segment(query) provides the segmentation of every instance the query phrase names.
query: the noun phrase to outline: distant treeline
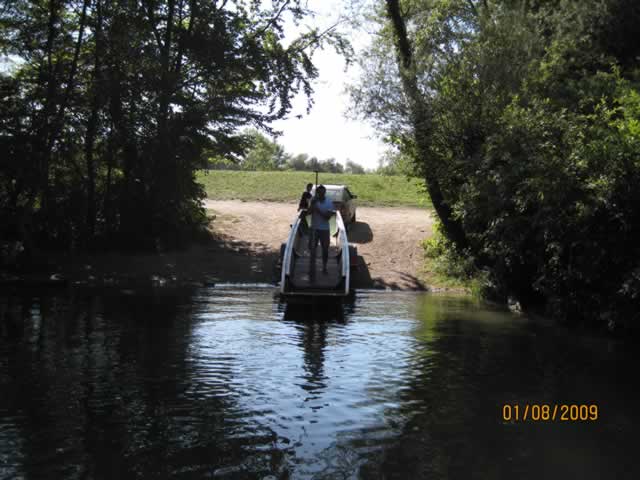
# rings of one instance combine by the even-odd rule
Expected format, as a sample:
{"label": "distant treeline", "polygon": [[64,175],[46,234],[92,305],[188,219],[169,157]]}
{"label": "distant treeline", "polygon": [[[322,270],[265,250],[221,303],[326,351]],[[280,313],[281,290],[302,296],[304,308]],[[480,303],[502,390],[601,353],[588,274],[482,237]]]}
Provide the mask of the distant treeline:
{"label": "distant treeline", "polygon": [[304,171],[317,171],[327,173],[345,173],[362,174],[366,173],[365,168],[359,164],[350,160],[345,161],[345,166],[334,158],[320,160],[316,157],[304,153],[293,155],[285,151],[284,147],[277,142],[270,139],[256,130],[251,130],[244,133],[250,145],[245,155],[238,159],[219,157],[209,158],[208,169],[219,170],[271,171],[285,170]]}
{"label": "distant treeline", "polygon": [[5,59],[0,70],[0,240],[30,251],[33,247],[87,248],[104,246],[151,247],[161,237],[170,242],[199,228],[206,219],[199,203],[205,192],[195,179],[195,170],[206,167],[209,157],[243,155],[249,143],[239,131],[249,125],[269,131],[269,123],[288,114],[293,96],[299,92],[312,95],[310,80],[318,75],[308,53],[325,42],[342,51],[349,47],[334,32],[311,29],[282,43],[284,18],[302,19],[307,13],[301,2],[256,2],[196,0],[182,1],[168,0],[148,1],[66,0],[30,1],[0,2],[0,55]]}

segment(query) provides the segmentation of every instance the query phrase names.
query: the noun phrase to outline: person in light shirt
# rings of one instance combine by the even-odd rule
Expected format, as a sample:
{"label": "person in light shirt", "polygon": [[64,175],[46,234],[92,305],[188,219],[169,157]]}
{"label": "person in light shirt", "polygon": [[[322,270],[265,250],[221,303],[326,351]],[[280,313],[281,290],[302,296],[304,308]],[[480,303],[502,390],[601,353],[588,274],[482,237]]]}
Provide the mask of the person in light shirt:
{"label": "person in light shirt", "polygon": [[323,267],[322,272],[327,275],[328,254],[330,239],[330,227],[329,220],[336,212],[332,201],[326,197],[326,189],[323,185],[319,185],[316,190],[316,196],[311,200],[312,226],[312,232],[310,249],[313,259],[315,256],[318,240],[321,242]]}

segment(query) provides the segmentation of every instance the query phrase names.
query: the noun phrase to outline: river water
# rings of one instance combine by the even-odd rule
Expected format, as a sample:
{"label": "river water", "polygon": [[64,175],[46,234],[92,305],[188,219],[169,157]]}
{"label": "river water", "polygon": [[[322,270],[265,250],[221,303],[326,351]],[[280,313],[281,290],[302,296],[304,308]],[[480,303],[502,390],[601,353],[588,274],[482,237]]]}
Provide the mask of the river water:
{"label": "river water", "polygon": [[[0,296],[0,478],[256,478],[260,479],[309,478],[509,478],[640,478],[635,439],[639,405],[637,348],[634,342],[565,330],[483,305],[468,298],[408,292],[358,291],[352,304],[332,308],[278,303],[271,286],[223,286],[145,290],[71,290]],[[558,421],[514,421],[515,406],[554,405],[596,405],[597,419]],[[512,420],[502,418],[510,410]]]}

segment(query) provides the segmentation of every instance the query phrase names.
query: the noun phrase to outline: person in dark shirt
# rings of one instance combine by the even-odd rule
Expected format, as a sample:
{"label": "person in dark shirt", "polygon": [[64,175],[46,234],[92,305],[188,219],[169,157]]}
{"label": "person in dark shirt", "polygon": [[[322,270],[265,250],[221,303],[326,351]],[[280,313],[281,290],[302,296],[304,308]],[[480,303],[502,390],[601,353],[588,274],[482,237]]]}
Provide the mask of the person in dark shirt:
{"label": "person in dark shirt", "polygon": [[309,226],[307,223],[306,217],[309,212],[308,210],[311,206],[312,196],[311,191],[313,187],[313,183],[308,183],[304,192],[303,192],[299,202],[298,210],[301,221],[300,235],[304,235],[309,234]]}
{"label": "person in dark shirt", "polygon": [[311,182],[306,185],[306,189],[302,194],[299,204],[298,211],[305,210],[307,210],[310,206],[312,196],[311,192],[313,185]]}

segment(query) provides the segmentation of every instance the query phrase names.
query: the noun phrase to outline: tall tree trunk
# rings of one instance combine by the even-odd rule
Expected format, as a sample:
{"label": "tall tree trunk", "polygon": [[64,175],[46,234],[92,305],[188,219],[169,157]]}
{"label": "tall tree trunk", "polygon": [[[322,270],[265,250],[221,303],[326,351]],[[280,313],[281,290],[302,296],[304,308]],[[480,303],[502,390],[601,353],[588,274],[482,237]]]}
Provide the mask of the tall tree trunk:
{"label": "tall tree trunk", "polygon": [[112,176],[114,160],[114,128],[111,124],[107,139],[107,171],[103,205],[103,209],[106,225],[105,225],[107,237],[110,241],[112,237],[115,225],[113,198],[112,197]]}
{"label": "tall tree trunk", "polygon": [[[36,137],[37,141],[37,151],[39,170],[39,189],[40,203],[40,209],[46,220],[48,216],[50,193],[49,179],[51,151],[49,147],[49,139],[52,134],[52,126],[54,122],[58,80],[56,74],[58,62],[54,66],[54,44],[58,31],[56,25],[60,16],[60,2],[56,0],[49,0],[49,13],[47,33],[47,39],[45,47],[47,61],[45,78],[46,82],[44,106]],[[28,203],[28,210],[32,211],[35,203],[35,195]]]}
{"label": "tall tree trunk", "polygon": [[167,22],[161,56],[161,68],[162,74],[159,111],[159,133],[161,142],[166,139],[167,127],[168,123],[169,109],[172,87],[172,73],[170,63],[171,50],[173,39],[173,25],[175,10],[175,0],[168,0],[167,11]]}
{"label": "tall tree trunk", "polygon": [[[41,205],[45,215],[45,221],[47,227],[51,219],[49,210],[51,202],[50,192],[49,177],[50,165],[54,146],[60,135],[63,128],[66,109],[73,93],[75,78],[77,72],[80,53],[82,45],[86,22],[87,10],[90,0],[84,0],[78,28],[78,35],[74,49],[74,53],[65,91],[58,109],[47,130],[48,135],[45,135],[46,143],[43,154],[44,172],[44,185]],[[53,29],[55,29],[55,21],[58,15],[57,11],[58,5],[54,5],[54,0],[50,1],[50,21],[49,26],[50,30],[49,35],[53,35]],[[52,54],[53,38],[46,43],[50,45],[48,55]],[[51,59],[49,59],[50,68],[51,70]],[[47,232],[51,229],[46,227]]]}
{"label": "tall tree trunk", "polygon": [[[112,127],[112,147],[108,153],[108,160],[114,168],[119,164],[122,169],[122,176],[121,187],[115,195],[107,197],[112,206],[110,214],[114,220],[118,217],[119,238],[123,241],[121,246],[134,246],[136,236],[141,228],[136,222],[137,213],[143,208],[135,194],[136,174],[138,151],[134,129],[129,119],[136,117],[131,113],[135,108],[137,99],[135,93],[131,91],[131,85],[127,79],[126,63],[121,62],[121,58],[126,55],[128,50],[129,22],[130,14],[127,1],[114,7],[113,21],[110,23],[108,37],[105,41],[105,45],[108,49],[106,73],[108,81],[107,93],[109,110]],[[121,158],[119,163],[113,157]],[[124,111],[127,104],[129,112]],[[117,208],[114,203],[117,198]]]}
{"label": "tall tree trunk", "polygon": [[161,74],[161,80],[159,96],[159,106],[157,122],[158,126],[156,145],[157,151],[151,165],[152,175],[150,189],[150,200],[153,213],[152,233],[155,238],[159,234],[156,219],[170,220],[168,216],[171,212],[171,206],[175,205],[177,176],[174,149],[173,135],[169,128],[170,112],[170,105],[175,82],[174,71],[172,67],[171,60],[174,29],[175,0],[167,0],[167,18],[160,58]]}
{"label": "tall tree trunk", "polygon": [[96,167],[94,159],[94,147],[97,128],[98,110],[98,104],[94,103],[91,110],[90,116],[88,120],[85,139],[85,160],[87,175],[87,184],[86,182],[87,196],[86,225],[86,236],[85,240],[87,247],[91,244],[95,235],[96,202],[95,195],[96,173]]}
{"label": "tall tree trunk", "polygon": [[415,69],[412,46],[407,33],[405,21],[400,11],[399,0],[386,0],[387,12],[388,16],[391,21],[395,38],[398,65],[404,92],[409,99],[411,118],[415,139],[419,154],[425,165],[425,182],[435,210],[443,226],[446,236],[455,244],[457,249],[461,250],[467,247],[468,243],[465,233],[460,222],[455,219],[451,208],[444,197],[437,174],[437,167],[434,163],[429,153],[428,134],[431,128],[431,120],[428,106],[419,89]]}
{"label": "tall tree trunk", "polygon": [[91,111],[87,124],[85,140],[85,161],[87,173],[87,185],[86,238],[87,247],[92,243],[95,235],[96,205],[95,191],[96,179],[96,167],[94,159],[94,147],[98,121],[98,115],[101,104],[102,95],[101,90],[102,84],[101,63],[103,59],[102,12],[101,0],[96,0],[96,16],[95,37],[94,66],[92,76],[92,94]]}
{"label": "tall tree trunk", "polygon": [[174,81],[173,82],[174,74],[170,63],[173,38],[173,26],[175,11],[175,0],[168,0],[168,5],[167,22],[161,56],[161,70],[162,74],[159,107],[158,130],[158,135],[159,145],[161,149],[159,153],[169,159],[171,155],[171,145],[168,126],[169,118],[169,107],[173,89]]}
{"label": "tall tree trunk", "polygon": [[75,79],[77,73],[79,58],[83,40],[86,25],[87,9],[91,0],[84,0],[78,28],[78,35],[75,46],[73,59],[67,80],[67,86],[57,113],[51,137],[49,139],[49,150],[52,150],[54,144],[57,139],[64,121],[64,117],[66,109],[73,94]]}

